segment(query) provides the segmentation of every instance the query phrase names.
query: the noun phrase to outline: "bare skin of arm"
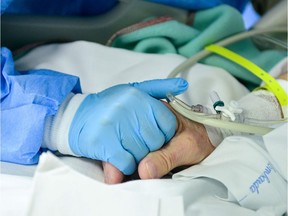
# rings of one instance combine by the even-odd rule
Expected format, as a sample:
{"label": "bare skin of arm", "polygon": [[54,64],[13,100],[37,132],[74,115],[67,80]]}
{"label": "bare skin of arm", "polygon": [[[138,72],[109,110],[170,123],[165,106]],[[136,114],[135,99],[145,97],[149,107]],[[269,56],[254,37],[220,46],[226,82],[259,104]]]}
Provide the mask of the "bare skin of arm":
{"label": "bare skin of arm", "polygon": [[279,79],[288,80],[288,72],[282,74],[277,78]]}
{"label": "bare skin of arm", "polygon": [[[203,125],[192,121],[187,119],[174,111],[169,105],[165,103],[171,110],[176,116],[178,125],[176,133],[172,139],[164,147],[157,151],[149,153],[145,158],[143,158],[138,167],[138,174],[141,179],[149,179],[160,178],[168,173],[172,170],[177,167],[184,166],[190,166],[196,164],[200,162],[204,159],[213,151],[215,147],[210,143],[207,133]],[[103,162],[103,166],[104,174],[106,183],[110,184],[121,183],[124,179],[124,175],[115,167],[111,164]]]}

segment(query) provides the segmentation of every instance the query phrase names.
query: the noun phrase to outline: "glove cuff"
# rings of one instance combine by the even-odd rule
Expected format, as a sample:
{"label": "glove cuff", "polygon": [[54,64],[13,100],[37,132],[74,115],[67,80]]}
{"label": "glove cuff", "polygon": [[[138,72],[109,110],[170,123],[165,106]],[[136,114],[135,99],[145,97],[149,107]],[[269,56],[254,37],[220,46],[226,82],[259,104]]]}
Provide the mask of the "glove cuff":
{"label": "glove cuff", "polygon": [[55,116],[52,116],[48,118],[45,124],[44,141],[41,147],[49,149],[53,151],[58,151],[63,154],[73,155],[76,156],[71,149],[69,145],[69,131],[71,123],[78,108],[88,94],[76,94],[70,93],[66,98],[59,108]]}

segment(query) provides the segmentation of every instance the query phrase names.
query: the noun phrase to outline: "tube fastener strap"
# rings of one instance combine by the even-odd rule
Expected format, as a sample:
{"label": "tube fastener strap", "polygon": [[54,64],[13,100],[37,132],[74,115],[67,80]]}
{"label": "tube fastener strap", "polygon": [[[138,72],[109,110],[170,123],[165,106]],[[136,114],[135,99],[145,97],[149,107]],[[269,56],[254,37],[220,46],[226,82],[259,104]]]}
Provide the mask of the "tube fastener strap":
{"label": "tube fastener strap", "polygon": [[275,95],[279,102],[282,107],[284,107],[288,105],[288,97],[286,93],[282,87],[277,81],[277,80],[268,73],[262,69],[254,63],[240,55],[224,47],[216,45],[217,44],[212,44],[206,47],[205,46],[205,50],[215,53],[228,59],[236,63],[249,71],[266,83],[265,88],[270,91]]}

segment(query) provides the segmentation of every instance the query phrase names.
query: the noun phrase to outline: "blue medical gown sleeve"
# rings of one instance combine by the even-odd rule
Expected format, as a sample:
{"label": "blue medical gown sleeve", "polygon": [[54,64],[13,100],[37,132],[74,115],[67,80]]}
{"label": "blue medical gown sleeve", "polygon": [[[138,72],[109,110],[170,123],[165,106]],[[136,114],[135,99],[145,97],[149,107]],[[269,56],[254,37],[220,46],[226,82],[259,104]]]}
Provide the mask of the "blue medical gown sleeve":
{"label": "blue medical gown sleeve", "polygon": [[5,48],[1,48],[1,160],[4,161],[22,164],[33,164],[37,163],[41,152],[41,145],[43,140],[45,120],[48,116],[56,114],[61,103],[69,93],[73,92],[77,93],[81,91],[78,77],[73,76],[49,70],[39,69],[41,70],[33,70],[22,72],[15,71],[12,55],[9,49]]}
{"label": "blue medical gown sleeve", "polygon": [[68,15],[79,16],[93,16],[107,12],[113,8],[117,4],[117,0],[76,0],[70,1],[72,0],[1,0],[3,8],[1,8],[1,13],[26,14],[49,15],[57,15],[64,16]]}
{"label": "blue medical gown sleeve", "polygon": [[200,10],[218,6],[218,5],[225,4],[229,5],[236,8],[237,9],[242,12],[246,5],[250,0],[204,0],[189,0],[191,1],[185,0],[145,0],[147,1],[164,4],[189,10]]}
{"label": "blue medical gown sleeve", "polygon": [[10,5],[13,0],[1,0],[1,8],[0,6],[1,10],[1,14],[3,14],[6,10],[9,5]]}

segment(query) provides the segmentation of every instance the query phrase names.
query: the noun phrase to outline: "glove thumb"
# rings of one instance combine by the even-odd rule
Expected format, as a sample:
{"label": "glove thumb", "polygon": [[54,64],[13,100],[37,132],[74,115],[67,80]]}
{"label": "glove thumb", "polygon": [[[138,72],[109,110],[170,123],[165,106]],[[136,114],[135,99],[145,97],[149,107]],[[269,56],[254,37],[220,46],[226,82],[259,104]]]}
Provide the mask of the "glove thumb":
{"label": "glove thumb", "polygon": [[159,79],[151,80],[140,82],[130,83],[130,85],[140,90],[145,92],[151,96],[157,99],[162,99],[166,98],[167,93],[172,93],[170,94],[176,95],[180,94],[186,91],[188,87],[188,82],[182,78],[168,78],[166,79]]}

